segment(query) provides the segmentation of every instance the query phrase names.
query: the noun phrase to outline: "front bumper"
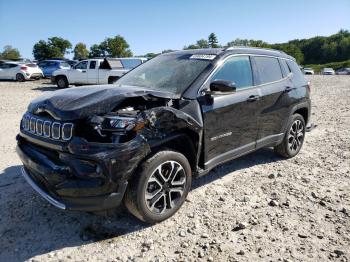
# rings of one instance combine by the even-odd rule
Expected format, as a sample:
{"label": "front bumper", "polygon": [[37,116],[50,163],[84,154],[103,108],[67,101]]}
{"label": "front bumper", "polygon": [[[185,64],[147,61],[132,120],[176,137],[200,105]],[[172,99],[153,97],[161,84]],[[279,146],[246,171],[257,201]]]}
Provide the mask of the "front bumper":
{"label": "front bumper", "polygon": [[[128,179],[141,159],[141,155],[137,153],[138,147],[131,147],[129,150],[117,148],[113,151],[109,151],[101,146],[101,152],[86,151],[85,154],[75,152],[72,154],[71,150],[79,150],[80,146],[87,148],[92,145],[80,144],[82,142],[72,141],[65,147],[67,151],[45,147],[45,141],[35,140],[22,133],[17,137],[18,143],[17,148],[17,152],[23,164],[22,175],[37,193],[53,205],[61,209],[87,211],[98,211],[110,209],[118,207],[122,202],[128,183]],[[68,150],[70,147],[75,149]]]}
{"label": "front bumper", "polygon": [[37,185],[35,182],[26,171],[24,167],[22,167],[21,170],[22,175],[31,187],[40,195],[46,200],[56,207],[60,209],[66,209],[66,205],[65,204],[60,202],[54,198],[52,197]]}

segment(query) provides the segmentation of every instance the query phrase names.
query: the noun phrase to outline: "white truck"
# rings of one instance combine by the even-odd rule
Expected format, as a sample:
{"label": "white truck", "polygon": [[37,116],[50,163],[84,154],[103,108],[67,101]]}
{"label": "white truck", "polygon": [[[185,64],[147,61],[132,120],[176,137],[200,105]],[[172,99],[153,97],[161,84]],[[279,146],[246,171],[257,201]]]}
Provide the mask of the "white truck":
{"label": "white truck", "polygon": [[51,82],[57,85],[58,88],[64,88],[69,87],[70,84],[77,85],[100,84],[111,84],[114,82],[127,72],[137,66],[147,61],[147,58],[99,58],[95,59],[90,59],[84,60],[79,62],[69,69],[61,69],[54,71],[51,78]]}

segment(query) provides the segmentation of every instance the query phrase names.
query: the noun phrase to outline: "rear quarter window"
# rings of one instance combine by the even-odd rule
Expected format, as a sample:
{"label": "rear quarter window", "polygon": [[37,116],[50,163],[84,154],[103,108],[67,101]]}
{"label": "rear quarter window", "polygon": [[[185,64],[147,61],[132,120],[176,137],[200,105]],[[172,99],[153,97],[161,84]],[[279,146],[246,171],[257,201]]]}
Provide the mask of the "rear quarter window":
{"label": "rear quarter window", "polygon": [[294,83],[295,84],[299,86],[304,85],[305,85],[307,81],[298,64],[295,62],[291,60],[287,60],[287,64],[291,71],[293,75],[292,76],[292,80]]}
{"label": "rear quarter window", "polygon": [[261,84],[277,81],[283,78],[283,77],[280,65],[278,59],[276,58],[271,57],[255,56],[254,58],[259,76],[260,81],[260,85]]}

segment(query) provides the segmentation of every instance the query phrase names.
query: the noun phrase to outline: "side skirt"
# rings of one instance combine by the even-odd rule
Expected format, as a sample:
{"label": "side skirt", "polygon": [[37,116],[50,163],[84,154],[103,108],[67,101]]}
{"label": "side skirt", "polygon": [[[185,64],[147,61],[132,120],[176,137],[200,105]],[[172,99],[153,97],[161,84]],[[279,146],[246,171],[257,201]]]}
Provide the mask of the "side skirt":
{"label": "side skirt", "polygon": [[208,173],[214,168],[219,165],[237,158],[255,151],[261,148],[266,147],[270,147],[275,146],[282,142],[284,137],[284,133],[280,133],[280,134],[271,135],[258,140],[255,142],[250,143],[240,147],[223,153],[211,159],[204,164],[205,169],[201,169],[197,171],[197,177],[200,177],[207,174]]}

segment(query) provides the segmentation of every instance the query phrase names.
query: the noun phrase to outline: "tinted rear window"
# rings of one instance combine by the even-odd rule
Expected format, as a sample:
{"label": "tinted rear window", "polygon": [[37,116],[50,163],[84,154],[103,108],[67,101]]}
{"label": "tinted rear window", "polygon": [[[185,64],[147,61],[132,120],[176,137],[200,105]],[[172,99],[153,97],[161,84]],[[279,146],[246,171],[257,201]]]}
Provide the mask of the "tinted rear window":
{"label": "tinted rear window", "polygon": [[259,74],[259,76],[261,84],[272,82],[279,80],[283,78],[281,68],[279,62],[277,58],[267,57],[254,57]]}

